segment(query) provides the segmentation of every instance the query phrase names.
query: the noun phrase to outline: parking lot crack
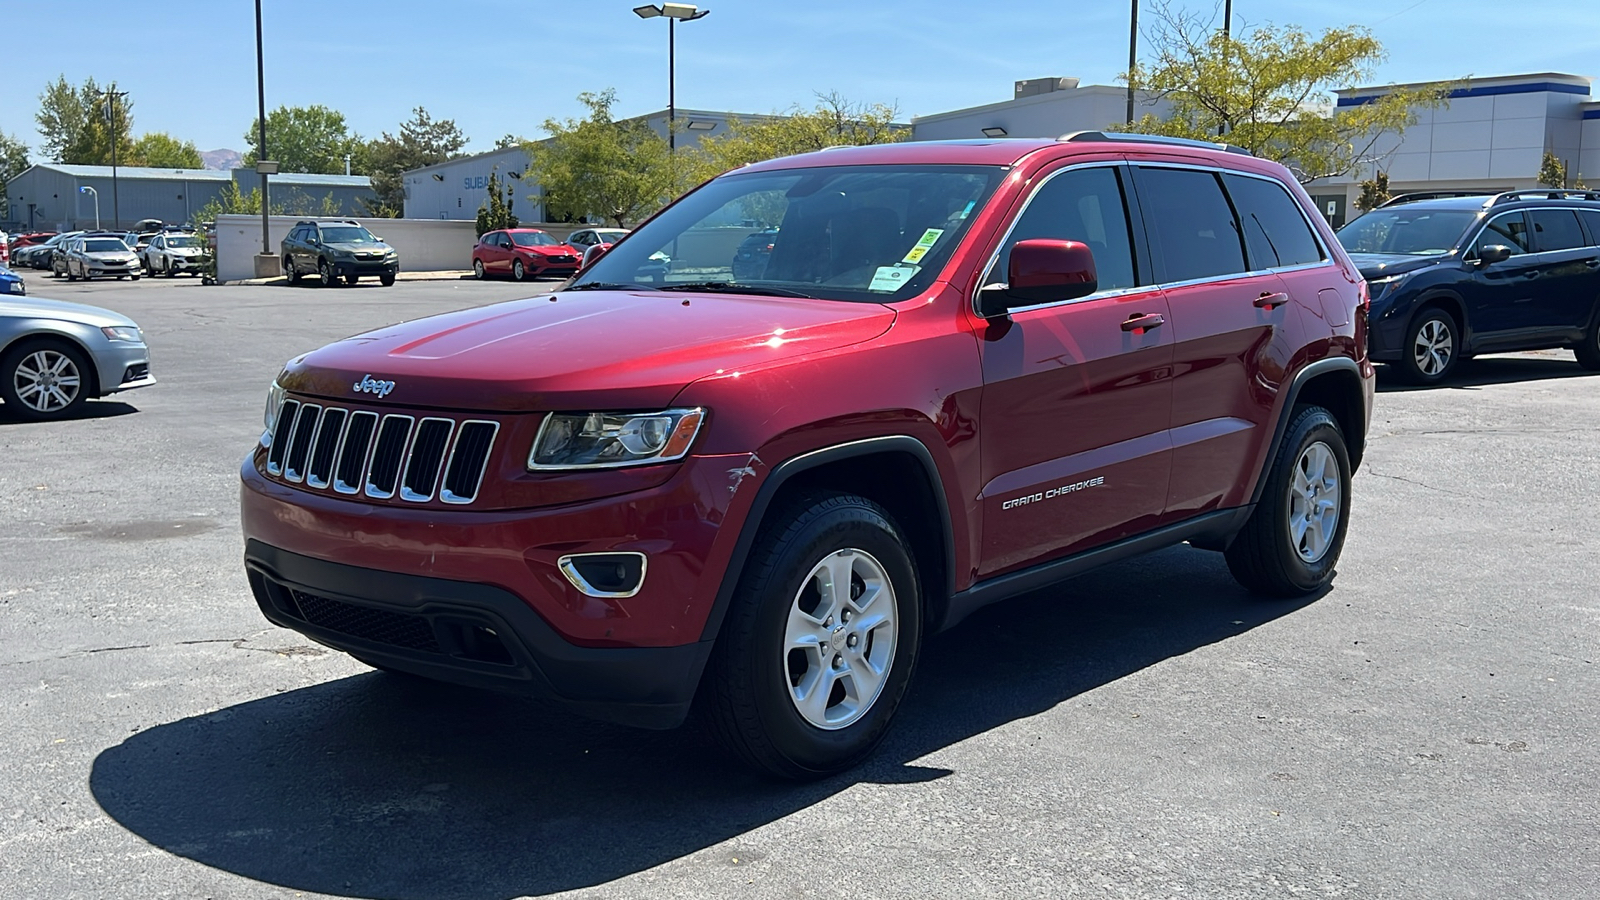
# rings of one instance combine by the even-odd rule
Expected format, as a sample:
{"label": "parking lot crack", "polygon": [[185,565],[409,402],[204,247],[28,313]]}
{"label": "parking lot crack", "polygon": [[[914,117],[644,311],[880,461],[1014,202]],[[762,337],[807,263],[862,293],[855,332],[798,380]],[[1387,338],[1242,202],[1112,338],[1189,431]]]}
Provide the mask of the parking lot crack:
{"label": "parking lot crack", "polygon": [[1367,469],[1365,474],[1375,477],[1390,479],[1413,485],[1429,490],[1435,491],[1449,495],[1479,500],[1486,499],[1476,495],[1442,488],[1402,476],[1378,472]]}

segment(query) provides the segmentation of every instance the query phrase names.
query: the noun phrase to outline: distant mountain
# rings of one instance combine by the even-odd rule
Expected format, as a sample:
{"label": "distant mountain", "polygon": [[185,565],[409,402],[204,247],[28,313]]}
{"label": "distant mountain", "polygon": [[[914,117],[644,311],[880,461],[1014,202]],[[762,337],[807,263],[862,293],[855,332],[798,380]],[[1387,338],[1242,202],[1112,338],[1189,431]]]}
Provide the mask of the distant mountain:
{"label": "distant mountain", "polygon": [[205,168],[215,170],[230,170],[240,167],[242,160],[242,153],[227,148],[200,152]]}

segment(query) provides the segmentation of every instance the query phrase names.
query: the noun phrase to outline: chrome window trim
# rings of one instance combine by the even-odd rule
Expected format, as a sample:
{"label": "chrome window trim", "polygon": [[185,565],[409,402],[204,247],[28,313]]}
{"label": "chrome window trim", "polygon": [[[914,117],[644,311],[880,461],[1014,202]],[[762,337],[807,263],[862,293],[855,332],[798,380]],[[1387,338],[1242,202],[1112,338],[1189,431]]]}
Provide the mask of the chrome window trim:
{"label": "chrome window trim", "polygon": [[[1294,204],[1310,230],[1324,258],[1318,262],[1260,269],[1181,281],[1163,282],[1098,292],[1080,298],[1011,308],[1007,312],[1024,312],[1066,306],[1149,291],[1158,291],[1252,277],[1336,266],[1335,258],[1323,237],[1297,200]],[[969,300],[972,313],[980,318],[977,294],[985,289],[982,276],[991,271],[1018,224],[1041,190],[1057,176],[1072,171],[1091,168],[1111,168],[1140,166],[1188,169],[1249,177],[1270,182],[1282,188],[1282,182],[1267,175],[1216,166],[1160,161],[1138,161],[1125,159],[1118,161],[1099,160],[1069,165],[1052,172],[1034,188],[1014,217],[981,271],[979,283]]]}
{"label": "chrome window trim", "polygon": [[[1498,214],[1491,214],[1489,210],[1485,210],[1481,215],[1481,222],[1477,223],[1476,231],[1472,233],[1472,237],[1459,245],[1463,261],[1476,261],[1477,257],[1473,252],[1473,247],[1491,223],[1497,219],[1515,215],[1522,216],[1534,209],[1546,209],[1550,207],[1526,207],[1512,210],[1503,210]],[[1513,253],[1509,259],[1535,255],[1531,250],[1521,253]],[[1532,232],[1528,234],[1531,241]]]}
{"label": "chrome window trim", "polygon": [[305,473],[291,468],[292,456],[299,426],[299,422],[306,414],[308,410],[316,410],[317,417],[308,443],[306,458],[302,465],[308,468],[316,437],[322,425],[322,414],[324,407],[319,404],[307,403],[302,405],[296,421],[296,426],[288,436],[289,444],[286,450],[282,467],[284,480],[290,483],[299,484],[304,480]]}
{"label": "chrome window trim", "polygon": [[[308,453],[306,478],[304,483],[309,487],[316,489],[326,489],[331,483],[338,463],[339,453],[344,441],[350,419],[350,410],[340,407],[323,407],[322,415],[318,425],[317,432],[313,435],[311,447]],[[311,471],[321,433],[327,422],[329,414],[336,411],[341,412],[344,416],[339,426],[340,432],[335,446],[330,464],[329,479],[319,483],[315,480]]]}
{"label": "chrome window trim", "polygon": [[335,461],[331,482],[334,492],[353,496],[361,492],[361,485],[344,482],[339,477],[338,471],[350,430],[352,424],[357,416],[371,416],[374,421],[373,431],[369,435],[357,471],[357,477],[364,484],[377,432],[377,427],[383,417],[377,413],[369,410],[352,410],[347,419],[344,431],[335,454]]}
{"label": "chrome window trim", "polygon": [[[596,598],[611,599],[622,599],[634,597],[641,591],[648,572],[648,558],[644,553],[635,551],[608,551],[602,552],[567,554],[558,559],[558,568],[571,584],[585,595]],[[607,592],[596,588],[581,576],[573,564],[574,560],[595,556],[637,556],[640,560],[641,569],[639,581],[630,592]]]}
{"label": "chrome window trim", "polygon": [[[392,499],[400,489],[404,475],[405,461],[409,455],[415,434],[416,417],[402,414],[384,414],[375,430],[363,481],[363,494],[370,499]],[[406,421],[406,431],[401,450],[401,462],[396,475],[394,489],[386,493],[374,489],[371,479],[376,451],[384,428],[391,419],[402,419]]]}
{"label": "chrome window trim", "polygon": [[[455,436],[456,421],[452,419],[434,416],[423,418],[417,422],[401,467],[397,483],[397,489],[402,500],[410,502],[426,502],[432,499],[437,488],[444,476]],[[416,452],[415,443],[423,426],[430,422],[441,422],[446,424],[448,428],[445,442],[440,452],[440,466],[435,474],[427,494],[418,494],[410,490],[405,483],[411,464]]]}
{"label": "chrome window trim", "polygon": [[[498,421],[488,420],[468,419],[460,422],[454,431],[440,476],[439,499],[446,504],[459,505],[469,504],[475,501],[481,491],[481,485],[487,473],[500,426]],[[461,435],[468,424],[486,424],[492,427],[488,444],[485,451],[483,465],[470,496],[455,495],[443,486],[444,479],[457,452]]]}

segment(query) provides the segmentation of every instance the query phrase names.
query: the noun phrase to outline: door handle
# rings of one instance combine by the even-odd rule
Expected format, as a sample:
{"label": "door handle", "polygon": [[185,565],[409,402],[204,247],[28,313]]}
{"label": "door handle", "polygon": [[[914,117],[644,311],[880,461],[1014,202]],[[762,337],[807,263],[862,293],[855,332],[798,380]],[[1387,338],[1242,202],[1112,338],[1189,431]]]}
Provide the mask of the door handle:
{"label": "door handle", "polygon": [[1164,322],[1164,318],[1161,314],[1147,313],[1139,313],[1131,316],[1121,323],[1121,329],[1125,332],[1141,332],[1161,326]]}
{"label": "door handle", "polygon": [[1591,258],[1584,261],[1585,265],[1590,268],[1600,268],[1600,258]]}
{"label": "door handle", "polygon": [[1289,299],[1288,293],[1282,292],[1273,292],[1271,293],[1262,293],[1254,302],[1255,307],[1269,310],[1287,303]]}
{"label": "door handle", "polygon": [[1540,273],[1539,269],[1533,269],[1523,273],[1523,278],[1531,279],[1539,277]]}

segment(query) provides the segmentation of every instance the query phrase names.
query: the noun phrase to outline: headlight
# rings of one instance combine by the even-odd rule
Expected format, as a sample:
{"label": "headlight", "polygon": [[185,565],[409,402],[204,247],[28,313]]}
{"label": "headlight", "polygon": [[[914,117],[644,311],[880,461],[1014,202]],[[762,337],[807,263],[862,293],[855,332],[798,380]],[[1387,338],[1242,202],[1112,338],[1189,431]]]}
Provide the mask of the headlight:
{"label": "headlight", "polygon": [[267,436],[274,430],[276,417],[285,397],[285,391],[275,379],[269,388],[264,413],[264,426],[263,443],[267,443]]}
{"label": "headlight", "polygon": [[1395,289],[1411,275],[1406,273],[1374,279],[1368,281],[1371,300],[1376,301]]}
{"label": "headlight", "polygon": [[551,414],[542,425],[529,456],[526,467],[531,470],[555,470],[630,466],[678,460],[687,453],[706,415],[704,408],[667,410],[653,413],[621,413]]}
{"label": "headlight", "polygon": [[101,329],[107,338],[111,340],[137,343],[143,339],[140,329],[134,326],[109,326]]}

